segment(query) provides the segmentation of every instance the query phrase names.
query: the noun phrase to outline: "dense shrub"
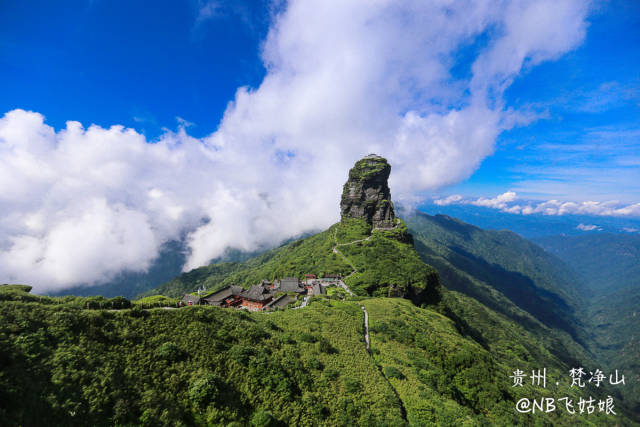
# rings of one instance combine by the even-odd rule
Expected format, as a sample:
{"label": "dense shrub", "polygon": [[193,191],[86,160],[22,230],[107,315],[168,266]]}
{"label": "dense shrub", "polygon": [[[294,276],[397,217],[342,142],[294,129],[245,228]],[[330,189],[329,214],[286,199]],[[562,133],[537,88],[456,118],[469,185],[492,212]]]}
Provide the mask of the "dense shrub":
{"label": "dense shrub", "polygon": [[396,367],[390,366],[388,366],[384,368],[384,375],[388,378],[404,379],[405,377]]}

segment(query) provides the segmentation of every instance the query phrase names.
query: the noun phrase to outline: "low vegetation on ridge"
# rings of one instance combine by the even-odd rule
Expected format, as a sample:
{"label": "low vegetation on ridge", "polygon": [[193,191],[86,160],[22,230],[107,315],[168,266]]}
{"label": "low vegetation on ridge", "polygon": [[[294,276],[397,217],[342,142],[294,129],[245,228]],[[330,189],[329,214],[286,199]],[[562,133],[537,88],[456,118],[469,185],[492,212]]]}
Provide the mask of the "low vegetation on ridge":
{"label": "low vegetation on ridge", "polygon": [[[214,264],[188,272],[146,294],[160,294],[172,297],[178,297],[187,292],[192,292],[203,286],[209,291],[219,289],[232,284],[247,287],[263,280],[271,280],[292,276],[301,278],[308,273],[321,277],[331,274],[341,274],[352,291],[361,296],[388,296],[390,292],[400,295],[405,294],[420,303],[427,303],[436,299],[439,286],[436,271],[421,260],[413,248],[412,241],[403,222],[398,219],[396,228],[388,230],[374,229],[362,219],[352,218],[336,224],[325,231],[304,239],[292,242],[241,263]],[[346,261],[341,254],[333,251],[337,243],[340,252],[346,256]],[[353,276],[353,266],[358,270]]]}

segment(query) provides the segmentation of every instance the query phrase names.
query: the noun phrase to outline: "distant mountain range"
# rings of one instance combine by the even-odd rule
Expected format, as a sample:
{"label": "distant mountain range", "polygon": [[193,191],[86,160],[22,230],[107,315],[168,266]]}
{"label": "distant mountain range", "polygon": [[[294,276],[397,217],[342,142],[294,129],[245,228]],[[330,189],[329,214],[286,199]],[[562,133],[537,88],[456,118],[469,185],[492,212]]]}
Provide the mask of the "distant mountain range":
{"label": "distant mountain range", "polygon": [[510,231],[487,231],[444,215],[431,216],[417,212],[406,219],[410,231],[414,237],[416,249],[424,261],[436,268],[447,288],[467,294],[493,309],[520,322],[519,310],[513,310],[517,307],[526,312],[548,327],[563,330],[581,343],[586,336],[581,324],[579,311],[582,299],[575,276],[555,257],[529,241]]}
{"label": "distant mountain range", "polygon": [[636,412],[640,412],[640,349],[640,235],[626,235],[602,233],[582,236],[551,236],[534,240],[541,246],[568,264],[581,279],[586,303],[586,319],[593,338],[589,345],[592,352],[600,357],[611,368],[630,373],[630,380],[623,390],[629,396],[634,398]]}
{"label": "distant mountain range", "polygon": [[572,236],[603,233],[626,234],[640,234],[640,219],[629,217],[597,216],[585,215],[554,215],[532,214],[528,215],[507,213],[496,209],[468,204],[458,205],[454,204],[443,206],[432,203],[425,203],[419,206],[419,210],[425,213],[433,215],[442,214],[457,218],[468,223],[484,229],[495,230],[510,230],[526,238],[536,238],[545,236],[562,235]]}

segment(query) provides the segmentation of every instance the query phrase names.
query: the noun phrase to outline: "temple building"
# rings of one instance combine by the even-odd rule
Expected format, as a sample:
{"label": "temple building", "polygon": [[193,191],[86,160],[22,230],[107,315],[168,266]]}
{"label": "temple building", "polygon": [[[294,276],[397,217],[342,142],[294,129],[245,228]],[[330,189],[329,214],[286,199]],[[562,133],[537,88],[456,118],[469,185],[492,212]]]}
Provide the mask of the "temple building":
{"label": "temple building", "polygon": [[[324,287],[330,282],[335,282],[334,278],[324,279],[316,279],[315,274],[306,274],[304,284],[298,278],[292,277],[283,278],[279,281],[271,282],[263,279],[260,284],[251,286],[247,291],[240,286],[231,285],[205,296],[200,296],[202,291],[200,288],[197,296],[193,294],[185,294],[180,302],[181,306],[202,305],[210,305],[224,308],[231,307],[242,308],[252,311],[259,311],[286,307],[287,304],[296,300],[297,296],[291,293],[314,295],[320,295],[326,293]],[[276,293],[280,294],[277,298]]]}

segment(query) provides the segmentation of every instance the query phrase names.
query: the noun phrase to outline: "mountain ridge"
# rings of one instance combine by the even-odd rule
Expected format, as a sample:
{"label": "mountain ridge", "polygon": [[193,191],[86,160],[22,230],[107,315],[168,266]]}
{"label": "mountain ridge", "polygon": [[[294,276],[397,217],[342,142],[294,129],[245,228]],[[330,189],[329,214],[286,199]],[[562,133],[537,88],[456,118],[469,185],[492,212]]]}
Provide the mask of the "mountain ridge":
{"label": "mountain ridge", "polygon": [[[535,269],[547,258],[534,256],[538,250],[517,241],[531,252],[528,262],[512,265],[514,233],[488,233],[450,218],[425,219],[421,232],[412,220],[392,219],[386,203],[379,209],[355,211],[325,231],[291,242],[241,262],[213,264],[187,272],[151,292],[173,296],[205,287],[210,291],[231,284],[252,285],[264,279],[306,275],[340,275],[354,295],[337,290],[329,295],[312,295],[300,309],[282,309],[267,313],[209,306],[143,309],[144,302],[119,299],[105,303],[86,298],[54,298],[31,295],[29,286],[0,287],[0,396],[7,404],[0,408],[1,418],[18,425],[271,425],[533,425],[617,424],[636,425],[618,391],[607,385],[586,390],[572,388],[567,378],[570,368],[598,366],[592,355],[563,328],[562,318],[547,319],[545,313],[518,306],[509,292],[508,281],[529,274],[527,286],[539,300],[569,306],[572,286],[559,286],[553,274],[548,277]],[[585,391],[598,401],[614,395],[618,415],[568,413],[562,410],[519,414],[514,408],[523,399],[545,402],[564,396],[577,403]],[[509,375],[520,370],[527,373],[544,368],[550,387],[514,386]],[[449,289],[455,279],[466,278],[460,290],[479,295],[495,305],[495,309],[464,293]],[[430,259],[440,264],[440,273],[424,260]],[[472,273],[495,284],[483,282]]]}

